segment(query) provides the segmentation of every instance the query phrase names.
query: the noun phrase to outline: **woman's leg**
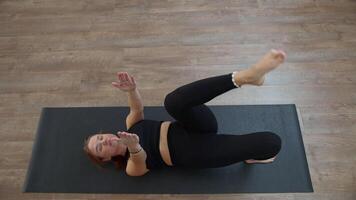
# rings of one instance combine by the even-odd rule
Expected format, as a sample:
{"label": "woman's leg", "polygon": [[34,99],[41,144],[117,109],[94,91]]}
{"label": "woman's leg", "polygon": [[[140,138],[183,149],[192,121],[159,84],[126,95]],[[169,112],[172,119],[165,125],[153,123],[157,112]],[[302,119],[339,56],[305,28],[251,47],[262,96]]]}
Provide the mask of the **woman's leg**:
{"label": "woman's leg", "polygon": [[[264,75],[275,68],[284,61],[286,54],[282,51],[271,50],[255,65],[245,70],[240,71],[231,79],[231,74],[226,74],[197,81],[181,87],[167,95],[165,101],[165,106],[168,113],[180,123],[173,123],[170,128],[168,136],[168,140],[171,151],[172,160],[174,164],[202,167],[214,167],[223,166],[248,159],[262,160],[274,157],[279,151],[281,147],[281,141],[278,135],[268,132],[261,132],[242,135],[238,135],[208,134],[204,135],[191,133],[197,130],[216,133],[217,125],[215,118],[211,111],[202,103],[204,103],[223,93],[235,88],[233,81],[240,86],[244,84],[262,85],[264,81]],[[180,129],[180,124],[186,126]],[[187,127],[187,131],[183,129]]]}
{"label": "woman's leg", "polygon": [[242,135],[235,135],[219,134],[215,135],[183,134],[184,135],[178,134],[171,136],[173,140],[171,142],[173,162],[175,166],[179,167],[196,168],[211,168],[222,167],[249,159],[262,160],[268,159],[276,156],[279,152],[281,148],[281,139],[277,134],[265,131],[267,132],[259,132]]}
{"label": "woman's leg", "polygon": [[196,81],[180,87],[167,95],[164,102],[165,107],[168,113],[186,128],[189,130],[199,133],[217,133],[217,124],[215,116],[209,108],[204,104],[217,96],[226,92],[236,87],[234,83],[240,86],[244,84],[248,84],[259,85],[263,84],[265,74],[278,66],[284,60],[285,54],[283,51],[270,50],[256,65],[245,70],[240,71],[233,76],[233,73],[211,77]]}
{"label": "woman's leg", "polygon": [[216,133],[218,128],[216,119],[213,113],[204,103],[209,101],[215,97],[237,87],[232,83],[232,73],[228,74],[212,77],[207,78],[193,82],[178,88],[166,96],[164,104],[166,109],[168,113],[180,123],[188,130],[193,131],[199,133]]}

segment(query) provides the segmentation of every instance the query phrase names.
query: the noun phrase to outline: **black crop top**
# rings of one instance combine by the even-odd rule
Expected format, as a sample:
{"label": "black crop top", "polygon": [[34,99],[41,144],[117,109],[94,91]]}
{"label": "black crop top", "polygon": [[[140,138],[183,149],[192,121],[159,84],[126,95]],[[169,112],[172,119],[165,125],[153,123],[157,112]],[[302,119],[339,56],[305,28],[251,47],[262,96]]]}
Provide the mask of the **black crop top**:
{"label": "black crop top", "polygon": [[165,166],[168,166],[164,162],[160,154],[159,148],[160,132],[160,128],[163,121],[149,120],[140,120],[128,129],[127,132],[137,134],[139,137],[139,143],[146,152],[147,156],[146,163],[147,169],[161,168]]}

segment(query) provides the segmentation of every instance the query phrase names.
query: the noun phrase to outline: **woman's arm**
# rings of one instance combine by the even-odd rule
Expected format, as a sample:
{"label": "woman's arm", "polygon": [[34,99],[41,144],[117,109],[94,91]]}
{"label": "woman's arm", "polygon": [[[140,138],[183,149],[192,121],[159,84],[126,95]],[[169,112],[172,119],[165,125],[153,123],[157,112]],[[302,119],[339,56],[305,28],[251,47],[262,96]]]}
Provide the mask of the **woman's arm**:
{"label": "woman's arm", "polygon": [[131,176],[141,176],[148,172],[149,170],[147,169],[146,162],[147,155],[146,153],[139,143],[139,139],[138,135],[125,132],[118,132],[118,135],[126,146],[127,146],[129,153],[130,151],[130,156],[127,162],[126,171],[127,174]]}
{"label": "woman's arm", "polygon": [[141,97],[136,87],[136,83],[133,77],[131,76],[126,72],[118,72],[117,74],[118,80],[118,82],[112,82],[112,85],[127,93],[128,99],[128,103],[130,107],[130,112],[127,117],[126,120],[126,125],[127,129],[128,129],[137,122],[143,119],[144,119],[144,108],[142,102]]}
{"label": "woman's arm", "polygon": [[138,144],[134,147],[128,147],[129,151],[132,152],[138,152],[136,153],[130,154],[130,156],[127,162],[126,173],[131,176],[141,176],[147,173],[149,170],[147,169],[146,162],[147,155],[144,149]]}
{"label": "woman's arm", "polygon": [[143,120],[144,118],[144,114],[143,107],[140,96],[136,88],[134,91],[127,92],[129,101],[130,108],[130,112],[126,118],[126,128],[128,129],[139,121]]}
{"label": "woman's arm", "polygon": [[140,94],[137,88],[136,88],[133,90],[127,91],[128,101],[129,107],[130,105],[130,110],[134,112],[139,112],[143,111],[143,106]]}

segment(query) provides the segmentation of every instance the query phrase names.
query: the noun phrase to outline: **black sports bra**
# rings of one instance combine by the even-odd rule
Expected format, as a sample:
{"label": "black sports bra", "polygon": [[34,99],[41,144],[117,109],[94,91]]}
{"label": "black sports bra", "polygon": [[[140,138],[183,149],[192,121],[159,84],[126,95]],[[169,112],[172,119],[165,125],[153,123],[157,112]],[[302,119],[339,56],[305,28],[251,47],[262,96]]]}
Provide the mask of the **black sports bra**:
{"label": "black sports bra", "polygon": [[139,137],[139,143],[146,152],[147,156],[146,163],[147,168],[150,169],[161,168],[167,166],[168,166],[163,160],[160,154],[159,148],[160,130],[161,125],[163,121],[149,120],[140,120],[128,129],[127,132],[137,134]]}

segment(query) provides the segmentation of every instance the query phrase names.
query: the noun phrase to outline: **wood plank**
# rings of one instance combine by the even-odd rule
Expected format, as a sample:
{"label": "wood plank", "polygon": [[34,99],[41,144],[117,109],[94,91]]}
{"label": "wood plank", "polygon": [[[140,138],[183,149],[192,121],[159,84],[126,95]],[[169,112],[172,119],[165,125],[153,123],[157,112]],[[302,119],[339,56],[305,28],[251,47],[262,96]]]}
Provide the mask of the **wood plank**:
{"label": "wood plank", "polygon": [[20,92],[24,93],[28,92],[45,91],[50,91],[67,90],[71,91],[79,89],[80,79],[80,72],[75,72],[77,71],[71,72],[67,71],[66,73],[48,73],[38,72],[16,73],[0,73],[0,91],[2,94],[7,93],[20,93]]}

